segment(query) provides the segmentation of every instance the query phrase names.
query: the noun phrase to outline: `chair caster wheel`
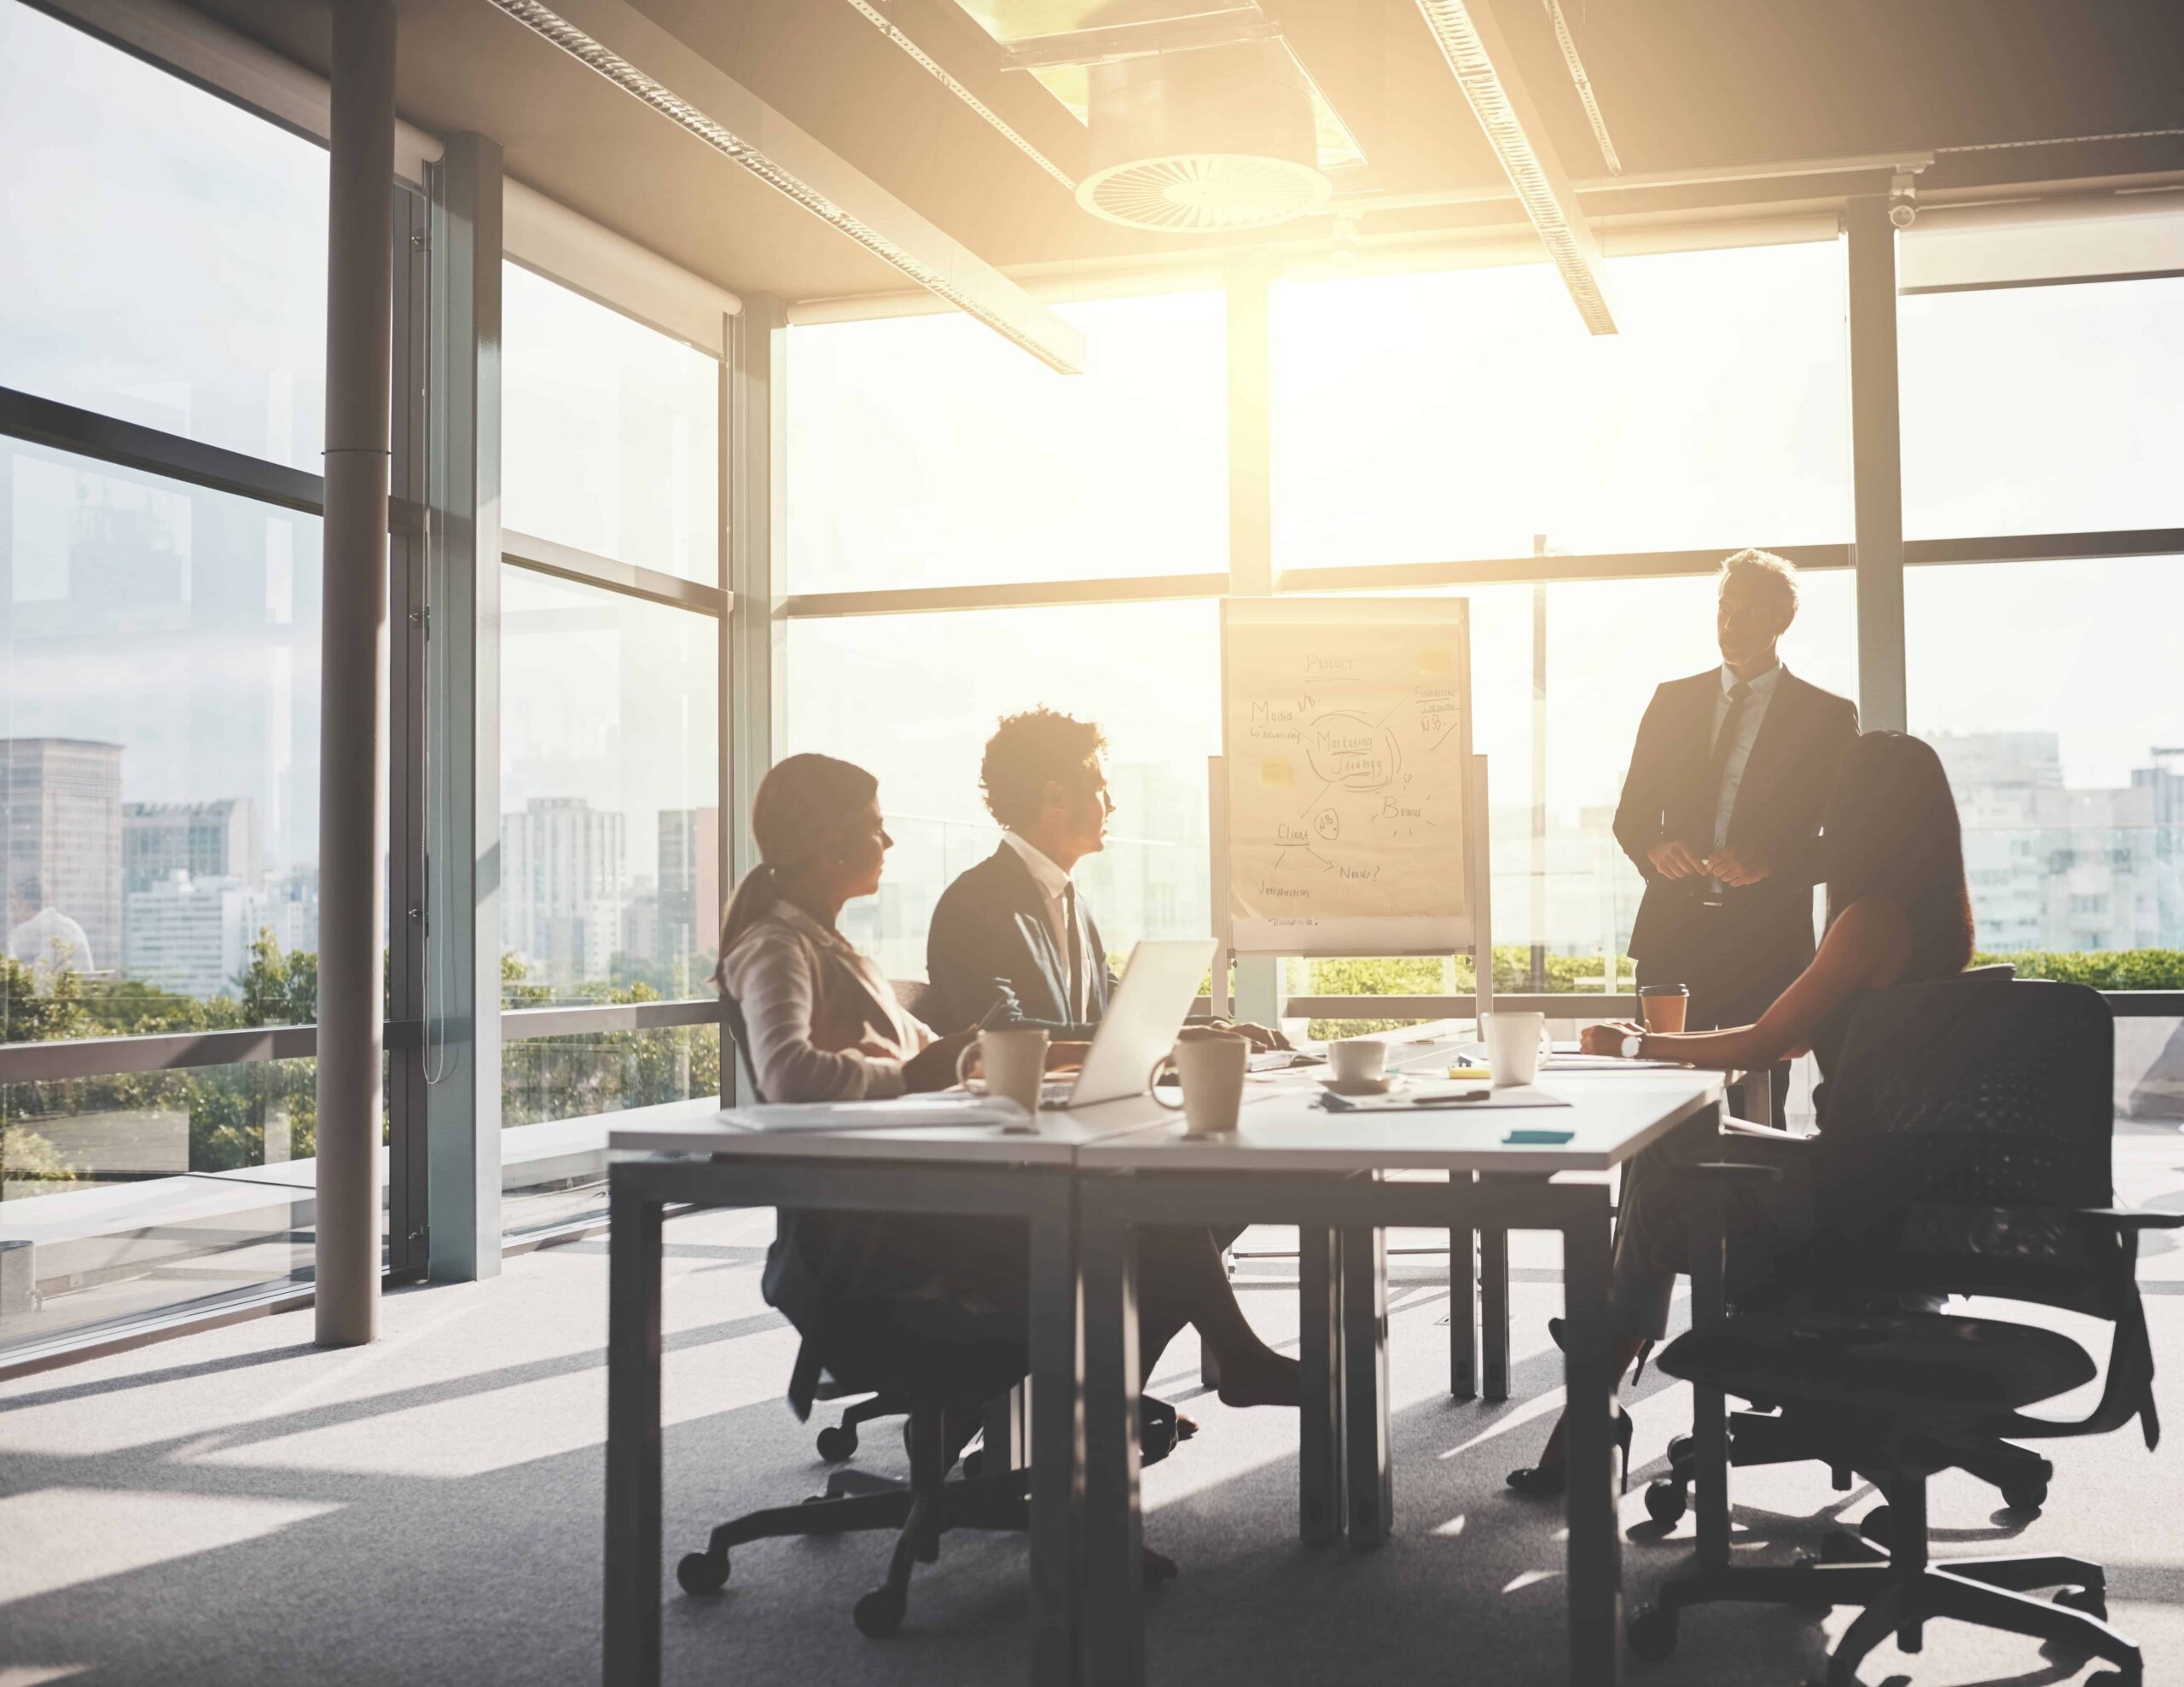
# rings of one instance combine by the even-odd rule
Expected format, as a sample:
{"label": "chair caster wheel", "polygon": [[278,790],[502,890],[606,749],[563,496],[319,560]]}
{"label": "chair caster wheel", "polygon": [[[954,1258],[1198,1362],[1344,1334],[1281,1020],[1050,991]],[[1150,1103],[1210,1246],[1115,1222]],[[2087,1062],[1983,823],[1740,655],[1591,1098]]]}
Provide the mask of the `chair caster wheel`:
{"label": "chair caster wheel", "polygon": [[1632,1617],[1627,1626],[1627,1639],[1633,1654],[1648,1663],[1664,1661],[1672,1655],[1677,1644],[1679,1620],[1676,1608],[1654,1605],[1642,1608]]}
{"label": "chair caster wheel", "polygon": [[978,1481],[985,1473],[985,1457],[982,1450],[973,1450],[962,1457],[961,1467],[964,1478],[967,1481]]}
{"label": "chair caster wheel", "polygon": [[1665,1527],[1674,1527],[1687,1513],[1688,1500],[1684,1483],[1673,1478],[1663,1478],[1650,1483],[1645,1491],[1645,1505],[1650,1518]]}
{"label": "chair caster wheel", "polygon": [[2108,1615],[2104,1590],[2089,1587],[2066,1587],[2053,1594],[2053,1603],[2106,1622]]}
{"label": "chair caster wheel", "polygon": [[906,1612],[905,1600],[885,1588],[880,1588],[863,1596],[853,1608],[853,1620],[858,1630],[869,1638],[882,1638],[892,1637],[899,1630]]}
{"label": "chair caster wheel", "polygon": [[2013,1511],[2025,1512],[2037,1512],[2042,1508],[2048,1495],[2049,1487],[2045,1481],[2002,1488],[2001,1495],[2005,1506]]}
{"label": "chair caster wheel", "polygon": [[822,1459],[829,1463],[842,1463],[853,1456],[858,1445],[858,1437],[853,1426],[843,1425],[822,1429],[816,1438],[816,1451]]}
{"label": "chair caster wheel", "polygon": [[1883,1504],[1868,1512],[1855,1527],[1860,1533],[1884,1549],[1891,1545],[1892,1511],[1888,1505]]}
{"label": "chair caster wheel", "polygon": [[685,1592],[694,1597],[706,1597],[719,1594],[729,1579],[730,1565],[729,1556],[724,1552],[716,1557],[705,1552],[693,1552],[682,1557],[677,1566],[677,1580]]}
{"label": "chair caster wheel", "polygon": [[1687,1434],[1671,1437],[1667,1445],[1666,1455],[1672,1468],[1681,1470],[1689,1468],[1695,1461],[1695,1444],[1693,1437]]}

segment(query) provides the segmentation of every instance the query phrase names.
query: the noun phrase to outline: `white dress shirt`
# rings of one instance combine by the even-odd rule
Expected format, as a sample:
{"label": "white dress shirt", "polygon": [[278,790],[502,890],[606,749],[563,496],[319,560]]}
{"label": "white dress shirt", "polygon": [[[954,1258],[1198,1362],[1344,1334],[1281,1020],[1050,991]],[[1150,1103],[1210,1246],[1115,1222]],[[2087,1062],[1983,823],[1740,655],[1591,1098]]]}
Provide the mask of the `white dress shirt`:
{"label": "white dress shirt", "polygon": [[[1717,797],[1712,848],[1716,852],[1726,848],[1737,792],[1770,701],[1783,671],[1779,661],[1774,668],[1748,681],[1751,696],[1739,718],[1737,735],[1728,749]],[[1730,708],[1730,690],[1740,681],[1734,672],[1725,664],[1721,670],[1721,690],[1715,702],[1710,738],[1710,756],[1716,743]]]}
{"label": "white dress shirt", "polygon": [[[1014,831],[1004,830],[1003,839],[1022,860],[1044,898],[1048,922],[1066,970],[1071,952],[1070,930],[1073,908],[1071,874]],[[1080,976],[1073,982],[1079,998],[1065,1005],[1071,1021],[1082,1022],[1088,1010],[1083,999],[1089,963],[1089,952],[1079,932]]]}

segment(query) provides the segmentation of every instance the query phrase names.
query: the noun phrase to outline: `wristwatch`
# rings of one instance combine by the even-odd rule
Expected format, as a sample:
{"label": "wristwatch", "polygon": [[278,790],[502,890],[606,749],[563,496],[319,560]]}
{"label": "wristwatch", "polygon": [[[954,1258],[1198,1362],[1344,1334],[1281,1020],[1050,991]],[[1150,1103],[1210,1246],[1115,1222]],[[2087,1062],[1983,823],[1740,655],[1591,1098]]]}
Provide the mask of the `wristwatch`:
{"label": "wristwatch", "polygon": [[1620,1046],[1620,1057],[1628,1059],[1639,1058],[1642,1047],[1643,1034],[1630,1033],[1624,1035],[1622,1039]]}

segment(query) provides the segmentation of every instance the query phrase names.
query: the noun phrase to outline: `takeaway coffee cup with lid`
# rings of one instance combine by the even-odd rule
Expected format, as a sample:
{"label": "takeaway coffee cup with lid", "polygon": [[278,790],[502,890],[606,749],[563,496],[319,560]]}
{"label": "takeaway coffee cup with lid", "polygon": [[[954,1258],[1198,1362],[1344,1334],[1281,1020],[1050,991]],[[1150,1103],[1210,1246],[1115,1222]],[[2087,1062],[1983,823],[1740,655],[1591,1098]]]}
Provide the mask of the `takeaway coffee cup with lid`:
{"label": "takeaway coffee cup with lid", "polygon": [[1641,1017],[1647,1031],[1670,1035],[1685,1030],[1689,994],[1688,986],[1680,983],[1642,985],[1639,989]]}

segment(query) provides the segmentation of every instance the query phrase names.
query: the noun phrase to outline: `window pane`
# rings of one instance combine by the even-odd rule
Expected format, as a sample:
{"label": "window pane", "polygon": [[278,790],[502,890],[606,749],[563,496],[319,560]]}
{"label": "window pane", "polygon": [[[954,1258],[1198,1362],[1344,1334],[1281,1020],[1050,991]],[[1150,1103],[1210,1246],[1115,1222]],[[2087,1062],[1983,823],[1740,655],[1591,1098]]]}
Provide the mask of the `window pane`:
{"label": "window pane", "polygon": [[327,161],[319,148],[13,0],[0,0],[0,384],[316,472],[322,444]]}
{"label": "window pane", "polygon": [[318,520],[15,441],[0,441],[0,739],[9,932],[0,1035],[9,1041],[310,1020],[312,985],[286,958],[317,949],[320,542]]}
{"label": "window pane", "polygon": [[1060,375],[960,314],[793,328],[789,392],[788,530],[790,589],[808,592],[1226,571],[1227,553],[1225,300],[1214,292],[1066,305],[1057,310],[1087,333],[1090,360],[1083,374]]}
{"label": "window pane", "polygon": [[561,1002],[687,998],[706,993],[718,928],[717,625],[713,617],[636,600],[510,567],[503,568],[502,636],[502,901],[504,1002],[516,1006]]}
{"label": "window pane", "polygon": [[308,1282],[312,1273],[316,1083],[314,1060],[289,1060],[0,1087],[0,1351],[98,1325],[282,1282]]}
{"label": "window pane", "polygon": [[688,579],[718,583],[719,363],[715,358],[511,264],[503,266],[503,519],[508,528]]}
{"label": "window pane", "polygon": [[1577,554],[1844,541],[1849,536],[1849,442],[1840,247],[1827,243],[1620,258],[1608,264],[1620,333],[1589,336],[1551,267],[1523,266],[1283,284],[1276,289],[1274,333],[1275,561],[1282,568],[1520,556],[1546,546]]}
{"label": "window pane", "polygon": [[1907,297],[1899,305],[1904,510],[1907,536],[1914,538],[2184,525],[2184,278],[2170,277]]}
{"label": "window pane", "polygon": [[924,978],[930,910],[950,880],[994,849],[1000,833],[982,803],[978,773],[985,742],[1001,716],[1043,705],[1099,722],[1110,741],[1111,788],[1118,806],[1105,851],[1081,863],[1076,875],[1111,951],[1124,954],[1142,936],[1202,936],[1210,931],[1206,835],[1207,757],[1218,752],[1217,606],[1210,601],[790,622],[787,665],[787,748],[838,755],[875,774],[888,828],[896,842],[878,897],[845,908],[842,929],[895,977]]}
{"label": "window pane", "polygon": [[[2176,685],[2175,629],[2184,619],[2184,556],[2122,560],[1916,568],[1906,576],[1909,723],[1942,753],[1961,813],[1979,946],[1989,952],[2184,949],[2184,692]],[[2171,977],[2117,977],[2118,987],[2176,987]]]}
{"label": "window pane", "polygon": [[605,1128],[600,1116],[719,1095],[719,1032],[706,1025],[504,1041],[502,1053],[503,1228],[510,1235],[567,1223],[605,1210]]}

